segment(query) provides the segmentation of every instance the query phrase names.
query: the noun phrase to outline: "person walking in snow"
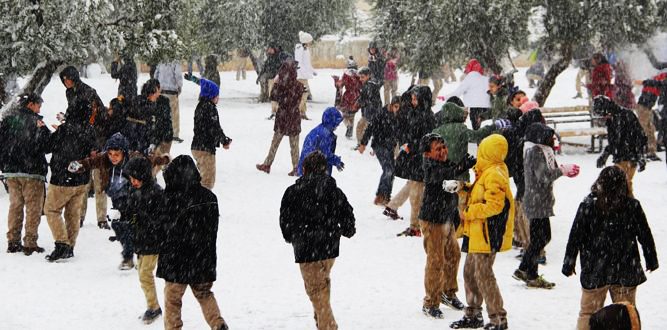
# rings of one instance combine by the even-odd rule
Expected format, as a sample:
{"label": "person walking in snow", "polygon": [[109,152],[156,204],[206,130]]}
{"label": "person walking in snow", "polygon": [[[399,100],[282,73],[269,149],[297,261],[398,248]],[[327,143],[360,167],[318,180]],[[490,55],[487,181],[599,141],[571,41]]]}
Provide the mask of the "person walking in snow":
{"label": "person walking in snow", "polygon": [[377,44],[378,43],[374,41],[369,43],[368,52],[368,67],[371,71],[371,80],[374,81],[381,88],[384,84],[384,79],[385,65],[386,61],[383,54]]}
{"label": "person walking in snow", "polygon": [[[267,47],[266,54],[267,57],[261,70],[258,74],[258,77],[255,84],[260,84],[261,81],[265,81],[268,85],[268,95],[270,96],[273,89],[275,83],[275,79],[282,64],[281,54],[283,53],[281,47],[271,44]],[[271,101],[271,114],[270,119],[274,118],[278,108],[278,103],[275,101]]]}
{"label": "person walking in snow", "polygon": [[382,171],[374,202],[375,205],[380,205],[385,206],[390,202],[393,186],[395,167],[395,163],[394,154],[399,142],[398,129],[398,112],[400,108],[400,97],[394,97],[390,104],[384,107],[371,121],[365,131],[360,143],[358,150],[362,155],[365,151],[366,147],[372,138],[371,146],[380,164]]}
{"label": "person walking in snow", "polygon": [[330,304],[330,273],[335,260],[339,256],[340,236],[350,238],[356,233],[354,212],[342,190],[336,186],[336,182],[327,172],[328,162],[326,156],[318,150],[307,156],[303,162],[303,175],[292,186],[288,187],[283,196],[280,209],[280,227],[284,240],[293,246],[295,262],[299,264],[306,291],[313,306],[316,325],[318,330],[334,330],[338,328]]}
{"label": "person walking in snow", "polygon": [[613,74],[612,68],[606,57],[601,53],[595,53],[591,58],[591,64],[592,70],[590,75],[591,82],[585,86],[589,89],[589,94],[591,98],[601,95],[605,96],[609,98],[613,98],[613,86],[611,82]]}
{"label": "person walking in snow", "polygon": [[306,115],[307,107],[306,103],[308,98],[312,98],[312,91],[309,85],[309,80],[314,78],[317,74],[312,66],[310,49],[313,39],[312,35],[306,32],[299,31],[298,35],[300,43],[295,46],[294,59],[298,64],[297,79],[304,87],[304,92],[302,95],[299,105],[299,109],[302,119],[310,120]]}
{"label": "person walking in snow", "polygon": [[169,101],[171,112],[172,127],[173,135],[173,141],[180,143],[184,141],[180,138],[180,121],[179,96],[182,90],[183,79],[180,62],[176,60],[170,62],[166,62],[158,64],[152,77],[156,79],[160,82],[161,90],[161,95],[167,98]]}
{"label": "person walking in snow", "polygon": [[393,48],[387,52],[384,71],[384,104],[385,106],[389,104],[393,98],[393,97],[398,95],[398,62],[400,58],[400,55],[397,48]]}
{"label": "person walking in snow", "polygon": [[525,217],[530,221],[530,242],[526,249],[519,267],[514,273],[513,277],[526,283],[528,287],[550,289],[556,285],[548,281],[538,274],[538,259],[542,251],[551,239],[550,217],[554,215],[553,208],[555,201],[553,190],[553,182],[561,176],[576,177],[579,172],[579,166],[572,164],[564,164],[559,166],[556,161],[553,148],[555,136],[555,130],[541,123],[533,123],[526,128],[524,151],[525,149],[524,163],[525,194],[523,198],[523,205]]}
{"label": "person walking in snow", "polygon": [[[34,94],[22,95],[19,101],[21,106],[17,112],[10,114],[0,122],[0,169],[9,194],[7,243],[8,241],[7,253],[15,253],[23,251],[24,255],[30,255],[35,252],[41,253],[45,250],[37,244],[38,232],[45,194],[45,183],[48,170],[48,164],[45,156],[49,148],[51,133],[42,120],[40,113],[43,100],[39,95]],[[21,234],[24,224],[25,217],[25,232],[23,238],[23,244],[21,244]]]}
{"label": "person walking in snow", "polygon": [[448,192],[442,187],[447,180],[452,180],[475,165],[475,158],[468,155],[458,164],[448,160],[448,150],[445,139],[435,133],[430,133],[421,138],[420,148],[423,153],[424,188],[424,196],[419,215],[421,232],[424,238],[424,249],[427,255],[424,279],[425,294],[422,311],[428,316],[439,319],[445,317],[439,307],[441,302],[455,309],[460,310],[464,307],[455,294],[458,290],[457,277],[460,254],[459,246],[456,237],[456,229],[459,223],[458,200],[456,192]]}
{"label": "person walking in snow", "polygon": [[606,96],[601,95],[594,98],[593,113],[606,119],[607,135],[608,144],[597,161],[597,167],[600,168],[604,167],[608,157],[612,155],[614,164],[624,170],[627,176],[629,192],[631,197],[633,196],[633,189],[632,180],[636,171],[642,172],[645,169],[646,163],[644,156],[647,144],[647,139],[636,115],[630,110],[619,106]]}
{"label": "person walking in snow", "polygon": [[581,304],[577,326],[577,330],[589,330],[589,316],[603,307],[608,291],[613,303],[626,302],[635,305],[637,286],[647,281],[642,267],[637,242],[641,243],[647,271],[652,272],[659,268],[655,243],[648,223],[640,202],[632,197],[624,171],[618,167],[611,166],[603,169],[591,188],[591,192],[580,204],[570,231],[561,272],[568,277],[575,274],[577,255],[580,259],[580,280],[582,288]]}
{"label": "person walking in snow", "polygon": [[336,167],[340,172],[345,168],[340,156],[335,154],[336,148],[337,137],[334,132],[343,119],[341,113],[334,107],[330,107],[324,110],[322,117],[322,123],[311,130],[305,138],[298,166],[298,175],[303,176],[303,163],[306,156],[315,151],[319,151],[323,153],[327,159],[327,174],[331,175],[333,167]]}
{"label": "person walking in snow", "polygon": [[159,215],[159,222],[162,226],[159,250],[158,266],[156,276],[165,280],[164,297],[164,330],[182,329],[183,323],[181,317],[182,297],[189,286],[201,308],[207,323],[212,330],[228,330],[228,326],[221,315],[219,307],[211,288],[217,277],[217,252],[216,243],[218,238],[219,216],[220,212],[216,195],[201,184],[201,176],[192,158],[186,155],[182,155],[175,158],[164,170],[165,187]]}
{"label": "person walking in snow", "polygon": [[122,58],[118,55],[111,64],[111,78],[119,80],[118,92],[117,96],[123,96],[127,102],[132,102],[137,95],[137,69],[136,64],[132,56],[128,54],[124,54]]}
{"label": "person walking in snow", "polygon": [[481,122],[491,106],[490,99],[487,93],[489,82],[489,78],[484,75],[482,65],[475,59],[471,59],[466,66],[464,71],[465,77],[460,83],[456,90],[450,93],[449,97],[454,96],[459,96],[467,107],[469,107],[470,115],[470,119],[473,129],[479,129]]}
{"label": "person walking in snow", "polygon": [[[508,169],[504,162],[508,149],[507,141],[502,135],[493,134],[483,139],[478,148],[475,169],[476,178],[473,184],[464,184],[462,188],[470,191],[466,208],[461,215],[464,236],[462,250],[467,253],[463,271],[467,305],[462,319],[454,322],[449,326],[455,329],[484,327],[485,329],[500,330],[508,329],[507,314],[503,306],[503,300],[493,270],[493,266],[497,253],[511,249],[514,220],[514,200],[510,189]],[[482,302],[485,302],[490,323],[484,325],[482,313]]]}
{"label": "person walking in snow", "polygon": [[347,63],[347,69],[339,80],[338,76],[333,76],[339,100],[336,105],[343,114],[344,121],[346,128],[345,138],[351,139],[354,129],[354,124],[355,116],[359,109],[357,101],[361,92],[362,84],[357,71],[357,64],[351,56]]}
{"label": "person walking in snow", "polygon": [[653,117],[653,108],[657,101],[667,97],[667,65],[661,72],[649,79],[635,81],[635,84],[642,86],[641,94],[637,102],[636,112],[641,125],[647,137],[647,158],[651,160],[661,160],[656,154],[658,142],[655,137],[656,129]]}
{"label": "person walking in snow", "polygon": [[372,71],[366,67],[362,67],[358,72],[360,80],[362,84],[361,90],[358,98],[356,101],[357,107],[361,110],[362,116],[359,122],[357,123],[356,134],[358,145],[360,143],[368,124],[381,109],[382,107],[382,102],[380,94],[380,90],[381,86],[376,81],[372,80]]}
{"label": "person walking in snow", "polygon": [[284,136],[288,136],[292,163],[292,170],[287,174],[293,176],[297,175],[297,169],[299,158],[299,135],[301,131],[301,116],[299,112],[299,103],[304,92],[304,85],[297,80],[297,63],[293,61],[286,61],[282,65],[278,75],[278,80],[275,84],[270,97],[272,101],[278,102],[278,110],[276,114],[274,125],[274,133],[267,157],[262,164],[257,164],[256,167],[259,171],[269,173],[278,148]]}
{"label": "person walking in snow", "polygon": [[202,185],[209,189],[213,189],[216,177],[216,150],[221,144],[224,149],[229,149],[232,139],[226,136],[220,125],[219,115],[216,106],[219,100],[219,87],[214,83],[205,79],[200,79],[200,87],[199,102],[195,110],[194,123],[194,134],[191,146],[191,151],[202,177]]}

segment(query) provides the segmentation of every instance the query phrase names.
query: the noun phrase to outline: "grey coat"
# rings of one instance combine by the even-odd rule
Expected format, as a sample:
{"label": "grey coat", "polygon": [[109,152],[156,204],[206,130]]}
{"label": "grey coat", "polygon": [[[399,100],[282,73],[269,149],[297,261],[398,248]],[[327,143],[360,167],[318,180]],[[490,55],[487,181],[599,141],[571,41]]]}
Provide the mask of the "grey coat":
{"label": "grey coat", "polygon": [[555,202],[555,198],[553,192],[553,182],[563,174],[556,164],[554,169],[549,168],[546,157],[541,149],[538,145],[532,145],[526,149],[524,156],[524,172],[525,192],[523,200],[524,213],[527,219],[548,218],[554,215],[553,207]]}

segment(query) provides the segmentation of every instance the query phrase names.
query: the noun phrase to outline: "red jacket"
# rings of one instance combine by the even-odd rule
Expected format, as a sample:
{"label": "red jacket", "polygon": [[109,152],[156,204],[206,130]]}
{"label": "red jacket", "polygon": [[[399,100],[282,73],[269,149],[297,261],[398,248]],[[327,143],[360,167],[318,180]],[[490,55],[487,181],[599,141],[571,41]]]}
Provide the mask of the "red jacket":
{"label": "red jacket", "polygon": [[345,90],[343,93],[340,106],[342,110],[349,111],[357,111],[356,101],[360,94],[362,84],[358,76],[354,73],[348,71],[343,74],[342,80],[342,86]]}
{"label": "red jacket", "polygon": [[586,86],[589,90],[592,98],[599,95],[604,95],[612,99],[614,95],[613,90],[613,85],[611,84],[612,74],[612,70],[611,65],[607,63],[596,65],[591,74],[591,83]]}

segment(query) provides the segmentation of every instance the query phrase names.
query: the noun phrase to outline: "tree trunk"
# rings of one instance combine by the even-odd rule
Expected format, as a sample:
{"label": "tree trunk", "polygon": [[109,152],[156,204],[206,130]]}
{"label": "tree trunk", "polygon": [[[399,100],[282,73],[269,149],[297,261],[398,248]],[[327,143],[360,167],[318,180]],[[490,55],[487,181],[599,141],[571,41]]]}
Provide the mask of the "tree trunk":
{"label": "tree trunk", "polygon": [[561,59],[559,60],[550,67],[536,92],[533,99],[538,103],[540,107],[543,107],[556,81],[556,78],[564,71],[568,68],[572,59],[572,44],[567,44],[561,45]]}
{"label": "tree trunk", "polygon": [[6,89],[6,84],[3,76],[0,76],[0,110],[8,101],[8,96],[5,89]]}
{"label": "tree trunk", "polygon": [[[56,71],[64,62],[60,60],[56,60],[43,63],[39,64],[34,71],[30,79],[24,87],[17,95],[21,95],[33,93],[39,95],[43,92],[45,88],[49,83],[53,75]],[[18,102],[14,101],[12,104],[4,108],[10,111],[15,110],[18,106]]]}
{"label": "tree trunk", "polygon": [[[261,104],[269,101],[268,88],[268,84],[265,79],[260,79],[260,90],[260,94],[258,100]],[[244,50],[248,53],[254,68],[259,78],[259,74],[261,70],[263,63],[260,63],[260,61],[248,48]]]}

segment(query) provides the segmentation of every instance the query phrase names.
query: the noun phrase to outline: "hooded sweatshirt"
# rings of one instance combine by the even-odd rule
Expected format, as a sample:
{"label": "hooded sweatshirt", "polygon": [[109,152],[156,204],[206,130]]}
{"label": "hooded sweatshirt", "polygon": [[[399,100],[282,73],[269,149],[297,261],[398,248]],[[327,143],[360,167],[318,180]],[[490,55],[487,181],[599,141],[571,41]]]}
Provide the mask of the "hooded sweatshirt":
{"label": "hooded sweatshirt", "polygon": [[555,198],[553,194],[553,182],[563,175],[557,164],[553,150],[550,143],[553,139],[555,133],[553,129],[541,123],[534,123],[528,126],[525,136],[524,169],[525,194],[523,200],[523,206],[526,219],[548,218],[554,215],[553,208],[555,202]]}
{"label": "hooded sweatshirt", "polygon": [[335,107],[329,107],[324,112],[322,116],[322,123],[309,132],[304,141],[303,147],[298,165],[298,174],[303,176],[302,165],[305,158],[311,153],[318,150],[322,152],[327,159],[327,171],[329,175],[331,175],[333,165],[337,167],[342,164],[340,156],[335,155],[336,143],[337,137],[334,133],[335,130],[343,120],[341,113]]}

